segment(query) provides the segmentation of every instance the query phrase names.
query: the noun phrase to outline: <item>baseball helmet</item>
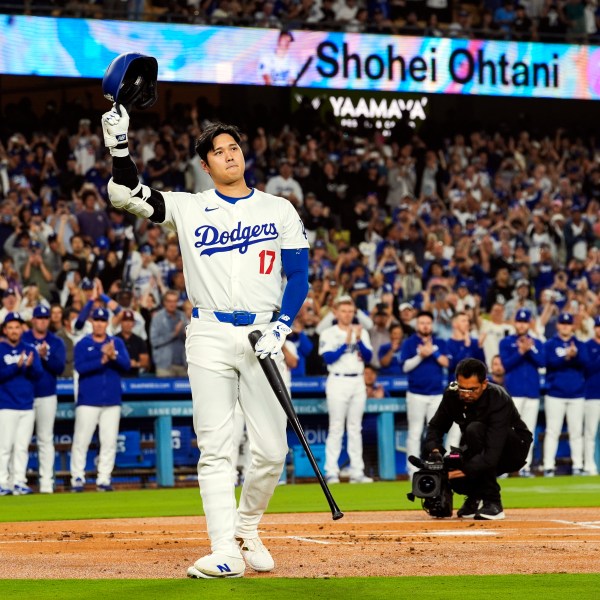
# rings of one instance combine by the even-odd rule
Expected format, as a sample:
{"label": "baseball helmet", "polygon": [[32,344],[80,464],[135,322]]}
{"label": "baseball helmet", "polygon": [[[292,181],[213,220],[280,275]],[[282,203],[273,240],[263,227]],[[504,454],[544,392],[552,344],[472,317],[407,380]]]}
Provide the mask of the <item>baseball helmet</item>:
{"label": "baseball helmet", "polygon": [[110,63],[104,75],[102,85],[103,94],[109,100],[124,105],[128,112],[131,107],[146,109],[152,106],[157,101],[157,87],[158,65],[157,60],[153,57],[131,52],[119,55]]}

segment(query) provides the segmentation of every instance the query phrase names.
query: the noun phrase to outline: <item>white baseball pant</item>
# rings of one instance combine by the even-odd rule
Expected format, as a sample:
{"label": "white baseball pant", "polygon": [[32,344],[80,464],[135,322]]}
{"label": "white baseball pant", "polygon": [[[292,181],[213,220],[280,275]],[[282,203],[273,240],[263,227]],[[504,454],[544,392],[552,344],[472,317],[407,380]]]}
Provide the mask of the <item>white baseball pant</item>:
{"label": "white baseball pant", "polygon": [[[422,437],[425,426],[434,415],[437,410],[442,399],[442,394],[436,395],[423,395],[407,391],[406,395],[407,421],[408,430],[407,435],[407,457],[411,455],[420,457],[421,453]],[[410,477],[416,472],[417,468],[408,462],[408,473]]]}
{"label": "white baseball pant", "polygon": [[345,429],[347,432],[347,450],[350,461],[350,478],[359,478],[364,475],[363,445],[362,436],[362,421],[366,404],[367,394],[363,376],[347,377],[330,374],[326,381],[326,394],[329,424],[325,450],[325,472],[327,476],[339,476],[339,467],[338,462],[341,451],[342,440]]}
{"label": "white baseball pant", "polygon": [[598,475],[598,466],[596,462],[596,447],[598,432],[600,421],[600,399],[586,399],[584,409],[584,469],[587,474],[594,475]]}
{"label": "white baseball pant", "polygon": [[531,469],[532,464],[533,452],[535,441],[535,436],[539,410],[540,401],[539,398],[519,397],[513,397],[513,401],[523,421],[531,432],[533,436],[534,443],[531,444],[527,457],[527,461],[523,468],[527,469]]}
{"label": "white baseball pant", "polygon": [[15,485],[27,485],[26,471],[29,458],[29,445],[32,438],[34,425],[34,410],[24,410],[0,409],[0,487],[12,489]]}
{"label": "white baseball pant", "polygon": [[96,407],[98,406],[79,405],[76,409],[74,432],[71,454],[70,470],[71,474],[71,485],[75,484],[77,478],[85,482],[85,467],[88,449],[97,426],[98,428],[100,449],[98,459],[96,485],[110,485],[116,455],[121,409],[120,405]]}
{"label": "white baseball pant", "polygon": [[543,449],[544,470],[555,470],[555,459],[563,423],[566,415],[567,426],[572,464],[572,469],[583,469],[583,440],[584,398],[567,399],[549,396],[545,396],[544,402],[546,421],[546,426]]}
{"label": "white baseball pant", "polygon": [[[248,334],[257,329],[265,330],[269,324],[234,327],[234,325],[193,318],[187,328],[186,351],[193,404],[193,420],[199,446],[198,479],[212,552],[233,556],[240,556],[239,546],[235,541],[235,536],[247,538],[256,537],[258,525],[278,482],[288,450],[286,432],[286,416],[261,368],[248,339]],[[234,413],[238,397],[245,419],[250,448],[251,462],[246,474],[237,512],[232,471]]]}
{"label": "white baseball pant", "polygon": [[35,428],[38,451],[39,469],[39,479],[40,491],[52,491],[54,482],[54,463],[55,459],[54,436],[54,428],[57,406],[57,394],[45,397],[39,397],[34,399]]}

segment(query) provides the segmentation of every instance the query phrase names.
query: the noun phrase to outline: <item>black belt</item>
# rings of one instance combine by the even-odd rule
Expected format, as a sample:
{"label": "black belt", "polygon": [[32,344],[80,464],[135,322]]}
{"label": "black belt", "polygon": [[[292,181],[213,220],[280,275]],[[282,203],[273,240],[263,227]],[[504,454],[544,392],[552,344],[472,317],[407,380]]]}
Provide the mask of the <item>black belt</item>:
{"label": "black belt", "polygon": [[[237,326],[245,326],[253,324],[256,318],[257,314],[252,312],[244,311],[223,312],[221,311],[205,311],[207,312],[211,312],[219,322],[228,323]],[[202,310],[195,306],[192,310],[192,318],[200,318]],[[275,322],[279,317],[280,312],[274,312],[269,322]]]}
{"label": "black belt", "polygon": [[362,374],[356,373],[350,374],[346,374],[332,373],[332,375],[340,377],[356,377],[361,375]]}

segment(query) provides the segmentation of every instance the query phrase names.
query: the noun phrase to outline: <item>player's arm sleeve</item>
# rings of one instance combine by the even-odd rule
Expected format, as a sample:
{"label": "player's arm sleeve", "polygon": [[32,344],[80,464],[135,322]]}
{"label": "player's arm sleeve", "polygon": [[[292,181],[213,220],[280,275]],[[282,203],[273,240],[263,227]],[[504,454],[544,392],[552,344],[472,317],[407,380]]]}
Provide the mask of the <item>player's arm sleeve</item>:
{"label": "player's arm sleeve", "polygon": [[117,356],[114,362],[115,365],[118,370],[124,373],[126,373],[130,370],[131,366],[131,361],[130,356],[124,343],[121,339],[115,337],[114,340],[115,344],[115,348],[117,352]]}
{"label": "player's arm sleeve", "polygon": [[74,350],[74,367],[77,372],[82,375],[95,372],[96,371],[100,371],[104,366],[101,361],[101,354],[95,351],[93,352],[88,351],[88,346],[83,340],[76,344]]}
{"label": "player's arm sleeve", "polygon": [[31,365],[27,368],[26,372],[26,376],[29,380],[33,381],[37,381],[42,377],[43,373],[43,368],[40,357],[36,349],[34,348],[32,349],[33,355],[33,360]]}
{"label": "player's arm sleeve", "polygon": [[297,249],[282,249],[281,253],[282,265],[287,281],[283,295],[279,320],[280,320],[290,327],[293,322],[305,299],[309,289],[308,278],[308,248],[301,248]]}
{"label": "player's arm sleeve", "polygon": [[66,349],[63,340],[57,337],[58,338],[53,339],[48,358],[45,364],[47,369],[56,376],[60,375],[64,370],[66,362]]}
{"label": "player's arm sleeve", "polygon": [[537,368],[545,368],[545,355],[543,349],[543,344],[537,338],[534,342],[534,348],[528,352],[531,358]]}
{"label": "player's arm sleeve", "polygon": [[84,306],[80,312],[75,323],[74,328],[78,331],[82,330],[89,316],[93,306],[94,302],[93,300],[89,300]]}
{"label": "player's arm sleeve", "polygon": [[[129,155],[122,157],[113,157],[113,167],[112,172],[115,183],[126,186],[133,191],[139,185],[139,181],[137,167]],[[155,209],[150,218],[151,221],[159,224],[166,220],[166,207],[164,197],[160,191],[150,188],[151,192],[150,196],[146,202]]]}
{"label": "player's arm sleeve", "polygon": [[514,368],[520,363],[522,359],[522,355],[516,350],[511,348],[511,344],[509,340],[505,338],[500,342],[499,349],[499,354],[501,362],[505,370],[509,370]]}
{"label": "player's arm sleeve", "polygon": [[0,360],[0,383],[8,381],[18,373],[19,369],[16,363],[6,364],[4,360]]}

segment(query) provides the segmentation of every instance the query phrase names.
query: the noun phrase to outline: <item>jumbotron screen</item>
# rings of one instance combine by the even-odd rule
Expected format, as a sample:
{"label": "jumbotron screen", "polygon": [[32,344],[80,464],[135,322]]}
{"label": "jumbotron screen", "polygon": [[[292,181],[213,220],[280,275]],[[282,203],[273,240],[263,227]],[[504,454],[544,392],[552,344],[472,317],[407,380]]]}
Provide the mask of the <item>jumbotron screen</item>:
{"label": "jumbotron screen", "polygon": [[394,36],[331,32],[295,31],[281,37],[279,30],[267,29],[16,16],[1,15],[0,20],[0,74],[101,78],[112,58],[124,52],[137,52],[158,58],[159,81],[294,86],[306,88],[346,89],[427,94],[462,94],[569,99],[600,99],[600,48],[594,46]]}

